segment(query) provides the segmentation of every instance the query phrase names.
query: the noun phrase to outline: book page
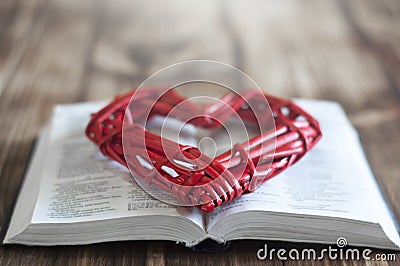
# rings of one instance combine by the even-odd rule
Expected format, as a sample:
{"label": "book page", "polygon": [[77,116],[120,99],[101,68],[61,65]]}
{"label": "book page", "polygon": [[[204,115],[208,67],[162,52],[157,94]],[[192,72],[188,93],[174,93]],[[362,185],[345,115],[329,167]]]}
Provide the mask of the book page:
{"label": "book page", "polygon": [[49,128],[48,126],[42,130],[39,138],[35,142],[28,165],[25,176],[23,179],[23,183],[20,190],[19,195],[14,208],[7,232],[2,243],[9,243],[10,238],[24,231],[30,225],[35,205],[35,200],[38,194],[39,189],[38,178],[37,178],[41,173],[42,166],[44,162],[44,155],[46,152],[48,136],[49,136]]}
{"label": "book page", "polygon": [[184,216],[203,228],[203,220],[202,213],[195,208],[176,207],[165,203],[151,197],[137,185],[126,168],[102,155],[97,147],[86,138],[84,131],[91,113],[98,111],[105,104],[99,103],[83,103],[85,104],[62,105],[56,107],[50,126],[50,134],[48,142],[48,151],[44,165],[40,189],[35,209],[33,214],[32,223],[64,223],[77,222],[145,215],[161,215]]}
{"label": "book page", "polygon": [[216,209],[210,216],[209,228],[217,221],[239,211],[255,210],[324,216],[338,217],[384,224],[386,234],[398,237],[372,174],[365,159],[357,133],[348,121],[344,112],[338,104],[331,102],[300,100],[296,102],[314,116],[320,123],[323,135],[319,143],[298,162],[279,175],[261,185],[255,192],[243,195],[238,199],[226,205]]}

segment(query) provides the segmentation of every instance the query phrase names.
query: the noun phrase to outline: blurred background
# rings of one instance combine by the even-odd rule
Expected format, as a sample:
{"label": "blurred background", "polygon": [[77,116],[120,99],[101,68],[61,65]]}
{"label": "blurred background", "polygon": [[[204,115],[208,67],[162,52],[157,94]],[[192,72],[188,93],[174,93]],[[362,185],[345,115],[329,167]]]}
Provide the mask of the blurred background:
{"label": "blurred background", "polygon": [[[205,59],[221,61],[235,66],[246,72],[266,91],[279,96],[325,98],[342,101],[349,113],[371,108],[390,107],[398,103],[400,77],[399,73],[400,5],[398,0],[353,0],[262,1],[234,1],[151,0],[147,1],[111,0],[0,0],[0,91],[3,102],[12,94],[25,93],[31,105],[45,99],[49,102],[65,102],[102,99],[137,86],[152,73],[174,63],[194,59]],[[17,99],[18,104],[25,99]]]}
{"label": "blurred background", "polygon": [[12,200],[18,189],[33,141],[48,118],[55,103],[102,100],[136,87],[154,72],[175,63],[196,59],[216,60],[233,65],[250,75],[265,92],[284,97],[299,97],[334,100],[342,104],[354,125],[358,128],[372,168],[399,221],[400,218],[400,168],[398,164],[400,156],[400,1],[396,0],[255,0],[251,1],[227,0],[167,0],[0,0],[0,124],[1,222],[12,207]]}

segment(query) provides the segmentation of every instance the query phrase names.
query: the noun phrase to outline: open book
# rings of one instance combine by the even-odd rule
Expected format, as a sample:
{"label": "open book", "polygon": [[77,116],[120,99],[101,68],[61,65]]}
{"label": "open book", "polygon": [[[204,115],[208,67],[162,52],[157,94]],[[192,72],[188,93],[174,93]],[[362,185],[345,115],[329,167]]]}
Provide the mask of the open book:
{"label": "open book", "polygon": [[151,197],[138,186],[124,167],[103,157],[95,146],[83,134],[91,113],[100,109],[106,103],[83,103],[57,106],[49,123],[39,138],[3,242],[31,245],[69,245],[122,240],[169,240],[185,243],[187,247],[194,246],[206,239],[211,239],[219,243],[241,239],[260,239],[334,244],[339,237],[345,237],[350,245],[394,249],[399,249],[400,241],[396,224],[367,163],[356,132],[348,121],[344,112],[337,103],[324,101],[296,100],[296,102],[319,120],[324,135],[321,141],[300,161],[281,174],[265,183],[252,193],[244,195],[229,204],[218,207],[212,214],[206,214],[193,207],[178,207],[167,204]]}

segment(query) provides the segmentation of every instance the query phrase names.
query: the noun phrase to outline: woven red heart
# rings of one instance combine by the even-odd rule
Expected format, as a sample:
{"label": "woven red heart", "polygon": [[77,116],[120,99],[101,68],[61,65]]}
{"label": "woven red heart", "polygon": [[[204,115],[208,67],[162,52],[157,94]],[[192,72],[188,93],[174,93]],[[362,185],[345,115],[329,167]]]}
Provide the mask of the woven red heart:
{"label": "woven red heart", "polygon": [[[212,159],[202,154],[198,148],[190,146],[181,145],[150,132],[140,125],[134,123],[129,117],[140,117],[146,114],[140,110],[149,108],[147,99],[161,94],[158,89],[147,89],[146,93],[142,93],[135,109],[134,113],[126,112],[129,103],[136,90],[115,98],[111,103],[93,115],[86,129],[86,134],[90,140],[100,147],[101,153],[129,168],[134,174],[147,182],[155,185],[170,193],[182,203],[194,205],[206,212],[211,212],[216,207],[231,201],[244,193],[252,192],[262,183],[280,173],[303,157],[318,141],[322,135],[318,122],[310,115],[293,102],[265,94],[259,97],[261,91],[254,89],[247,90],[245,99],[234,93],[229,93],[222,97],[220,102],[207,106],[202,111],[205,116],[197,117],[186,122],[199,127],[212,128],[218,127],[236,112],[244,122],[257,124],[257,120],[252,109],[248,108],[250,100],[252,106],[262,106],[257,103],[267,101],[272,111],[275,127],[274,131],[265,132],[243,143],[234,145],[232,149]],[[198,110],[197,106],[173,90],[169,90],[159,98],[153,106],[147,120],[154,115],[166,116],[179,104],[181,109],[174,113],[177,118],[185,121],[186,115]],[[122,135],[123,127],[128,129],[132,136],[144,136],[145,149],[136,148],[135,138],[132,139],[130,150],[141,156],[150,160],[151,168],[146,167],[134,155],[124,154]],[[172,162],[166,156],[168,149],[175,149],[178,147],[180,154],[179,160],[203,158],[209,159],[211,163],[205,164],[200,160],[197,169],[183,169]],[[178,176],[172,176],[162,169],[164,165],[175,170]],[[269,145],[273,143],[274,149],[264,149]],[[238,166],[242,166],[244,171],[237,171]],[[231,108],[223,108],[225,104]]]}

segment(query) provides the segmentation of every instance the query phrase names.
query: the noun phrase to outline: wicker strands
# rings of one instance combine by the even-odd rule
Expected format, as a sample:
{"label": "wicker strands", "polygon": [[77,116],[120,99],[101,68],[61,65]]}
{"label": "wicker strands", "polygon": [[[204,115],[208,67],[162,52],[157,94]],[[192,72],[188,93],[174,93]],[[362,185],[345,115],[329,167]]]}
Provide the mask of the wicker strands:
{"label": "wicker strands", "polygon": [[[157,186],[171,194],[182,203],[196,206],[206,212],[212,212],[214,208],[231,201],[242,194],[254,191],[260,184],[277,175],[304,156],[318,141],[322,135],[318,122],[310,115],[293,102],[265,94],[260,97],[260,90],[250,89],[245,92],[245,98],[233,93],[229,93],[222,97],[219,102],[203,107],[204,116],[188,119],[194,111],[199,112],[199,107],[173,90],[169,90],[153,104],[149,115],[141,111],[150,103],[149,99],[161,93],[156,89],[147,89],[140,96],[139,106],[135,106],[134,113],[128,108],[130,101],[136,90],[115,98],[111,103],[93,115],[86,129],[86,134],[91,141],[98,145],[102,153],[106,156],[129,168],[133,174],[146,182]],[[141,125],[136,123],[134,118],[150,119],[154,114],[166,116],[173,110],[174,117],[198,127],[209,128],[215,128],[228,119],[235,113],[246,123],[259,123],[252,109],[247,106],[258,106],[264,108],[262,103],[268,102],[273,115],[274,130],[267,131],[243,143],[233,145],[232,149],[214,158],[210,158],[204,154],[196,147],[181,145],[175,142],[148,131]],[[175,164],[175,160],[191,163],[193,168]],[[145,167],[138,157],[147,161],[152,167]],[[177,175],[172,176],[164,167],[174,170]],[[129,143],[123,143],[122,133],[124,128],[124,138],[129,139]]]}

